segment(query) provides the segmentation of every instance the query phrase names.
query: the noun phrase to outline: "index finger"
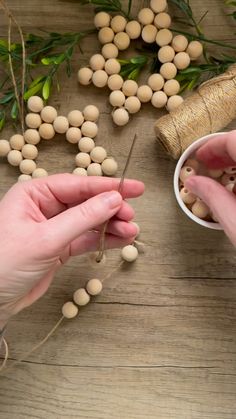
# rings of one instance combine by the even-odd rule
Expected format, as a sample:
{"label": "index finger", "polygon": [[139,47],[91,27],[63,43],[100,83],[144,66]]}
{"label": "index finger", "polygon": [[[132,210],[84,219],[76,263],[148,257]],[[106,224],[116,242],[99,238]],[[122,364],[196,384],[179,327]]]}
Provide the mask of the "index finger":
{"label": "index finger", "polygon": [[201,161],[208,167],[211,169],[218,169],[230,166],[236,165],[236,130],[227,133],[217,137],[217,135],[202,146],[197,150],[196,155],[197,159]]}

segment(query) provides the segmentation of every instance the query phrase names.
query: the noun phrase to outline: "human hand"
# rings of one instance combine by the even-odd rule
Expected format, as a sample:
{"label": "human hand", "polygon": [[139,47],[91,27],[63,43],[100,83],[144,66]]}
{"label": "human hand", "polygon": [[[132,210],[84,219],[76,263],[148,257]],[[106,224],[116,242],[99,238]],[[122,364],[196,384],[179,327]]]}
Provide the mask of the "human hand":
{"label": "human hand", "polygon": [[144,185],[140,182],[132,180],[125,180],[121,196],[117,191],[119,184],[119,179],[96,177],[79,177],[75,175],[62,174],[16,184],[6,194],[0,203],[0,304],[0,329],[7,322],[10,317],[39,299],[47,290],[58,268],[67,261],[70,256],[78,255],[98,248],[100,236],[99,231],[103,223],[110,219],[106,235],[106,248],[122,247],[132,242],[137,234],[137,229],[135,225],[129,222],[134,217],[134,210],[122,199],[138,197],[144,192]]}
{"label": "human hand", "polygon": [[[188,177],[185,183],[186,187],[192,192],[202,199],[209,207],[214,215],[221,225],[234,246],[236,246],[236,196],[219,183],[208,177],[198,176]],[[236,165],[236,131],[232,131],[224,135],[218,136],[217,135],[201,147],[199,149],[196,154],[197,159],[202,162],[210,169],[222,169],[227,167]],[[232,192],[236,192],[235,186]]]}

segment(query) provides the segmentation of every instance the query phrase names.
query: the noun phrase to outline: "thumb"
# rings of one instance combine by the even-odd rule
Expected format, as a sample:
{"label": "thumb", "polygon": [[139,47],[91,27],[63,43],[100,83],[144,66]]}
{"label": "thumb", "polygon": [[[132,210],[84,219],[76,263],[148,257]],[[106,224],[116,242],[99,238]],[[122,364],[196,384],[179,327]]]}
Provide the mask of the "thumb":
{"label": "thumb", "polygon": [[219,222],[234,245],[236,246],[236,199],[235,195],[230,192],[223,186],[217,182],[210,178],[201,176],[192,176],[185,181],[185,185],[187,189],[188,189],[204,201],[209,207],[213,213],[216,218]]}
{"label": "thumb", "polygon": [[56,252],[66,246],[79,236],[89,230],[93,229],[113,217],[120,208],[123,200],[121,195],[116,191],[111,191],[109,192],[102,193],[91,198],[79,205],[73,207],[44,222],[45,234],[46,240],[52,252]]}

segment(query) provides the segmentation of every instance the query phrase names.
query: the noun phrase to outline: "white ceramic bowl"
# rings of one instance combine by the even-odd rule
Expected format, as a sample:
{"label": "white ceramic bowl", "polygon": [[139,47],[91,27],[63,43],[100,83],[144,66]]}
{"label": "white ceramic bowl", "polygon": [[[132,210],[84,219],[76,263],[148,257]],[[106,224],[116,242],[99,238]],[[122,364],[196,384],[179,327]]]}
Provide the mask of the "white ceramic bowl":
{"label": "white ceramic bowl", "polygon": [[190,145],[184,152],[181,156],[176,166],[174,177],[174,190],[177,201],[179,205],[183,211],[190,219],[203,226],[211,229],[218,230],[222,230],[221,224],[214,222],[209,222],[201,219],[194,215],[187,207],[183,202],[180,196],[179,187],[179,179],[180,171],[186,160],[201,146],[213,137],[218,136],[225,134],[225,132],[219,132],[221,133],[207,135],[197,140]]}

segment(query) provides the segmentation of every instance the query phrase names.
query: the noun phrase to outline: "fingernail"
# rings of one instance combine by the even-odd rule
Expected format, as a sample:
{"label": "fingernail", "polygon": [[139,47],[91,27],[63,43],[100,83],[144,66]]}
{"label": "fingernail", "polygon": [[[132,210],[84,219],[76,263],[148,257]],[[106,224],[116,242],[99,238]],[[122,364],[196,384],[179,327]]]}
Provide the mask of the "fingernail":
{"label": "fingernail", "polygon": [[118,192],[114,191],[110,191],[112,192],[107,192],[103,194],[102,193],[102,197],[106,203],[107,203],[110,208],[114,208],[120,206],[122,201],[122,197],[121,196]]}

